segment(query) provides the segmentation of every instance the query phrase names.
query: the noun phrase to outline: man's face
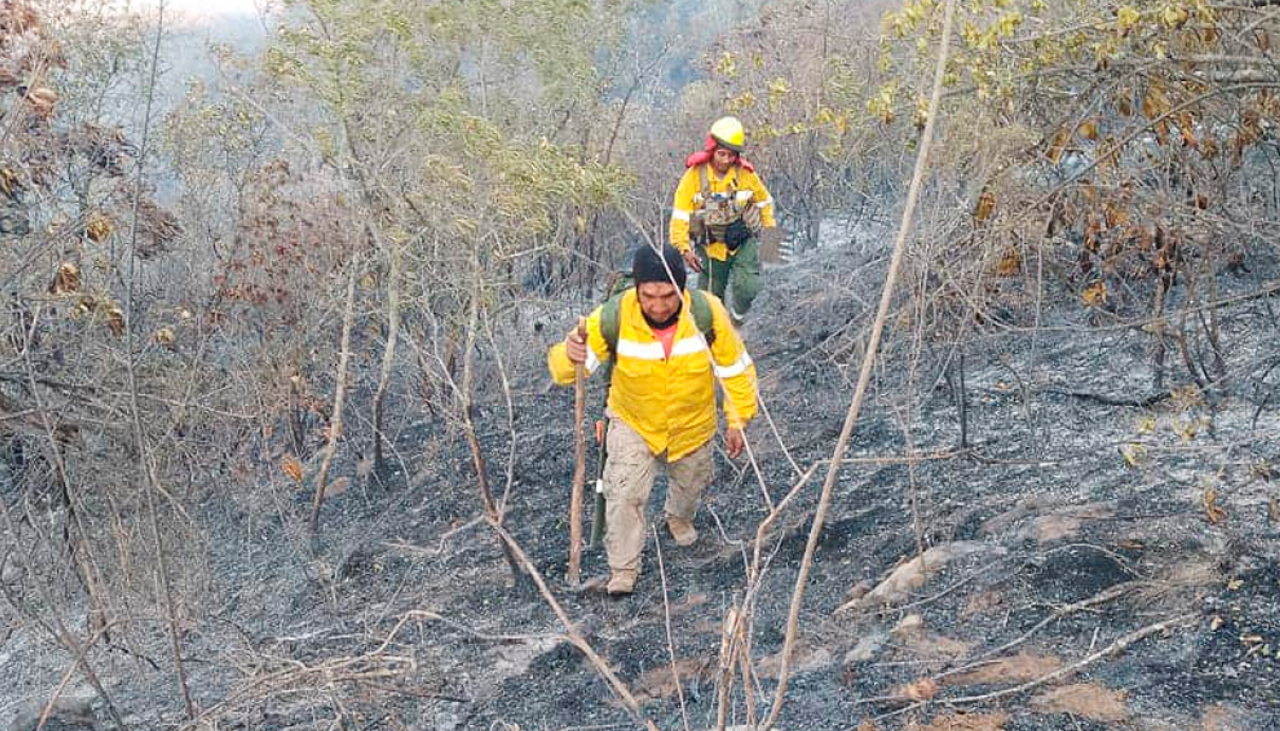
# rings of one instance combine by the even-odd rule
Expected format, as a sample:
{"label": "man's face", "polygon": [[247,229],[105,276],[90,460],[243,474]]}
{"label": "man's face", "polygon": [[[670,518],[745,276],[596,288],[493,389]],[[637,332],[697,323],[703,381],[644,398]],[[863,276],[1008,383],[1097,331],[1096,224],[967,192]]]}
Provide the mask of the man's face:
{"label": "man's face", "polygon": [[726,173],[729,169],[738,160],[738,153],[727,148],[721,147],[717,147],[713,154],[712,161],[712,165],[717,174],[722,175]]}
{"label": "man's face", "polygon": [[678,312],[682,301],[680,292],[671,282],[644,282],[637,285],[638,299],[643,312],[650,321],[658,323],[665,322]]}

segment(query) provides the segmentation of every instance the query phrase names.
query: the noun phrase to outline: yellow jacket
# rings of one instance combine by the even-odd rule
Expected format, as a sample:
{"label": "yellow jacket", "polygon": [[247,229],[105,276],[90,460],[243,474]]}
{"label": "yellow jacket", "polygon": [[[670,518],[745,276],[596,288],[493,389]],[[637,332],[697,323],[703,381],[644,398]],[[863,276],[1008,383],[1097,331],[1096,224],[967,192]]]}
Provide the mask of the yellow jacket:
{"label": "yellow jacket", "polygon": [[[729,428],[742,428],[757,412],[756,369],[720,300],[708,293],[715,336],[710,349],[694,321],[688,292],[684,292],[684,304],[673,342],[671,356],[665,359],[661,342],[654,336],[641,311],[634,287],[625,293],[620,303],[617,354],[607,401],[611,413],[639,432],[654,455],[667,451],[669,460],[678,460],[704,445],[717,433],[715,382],[718,378],[724,393],[724,412]],[[586,320],[588,355],[585,367],[588,375],[610,356],[609,347],[601,331],[601,307],[597,307]],[[574,368],[562,342],[550,347],[547,364],[555,382],[562,385],[574,383]]]}
{"label": "yellow jacket", "polygon": [[[683,253],[691,249],[689,229],[691,219],[703,206],[700,168],[705,166],[710,193],[727,193],[732,188],[736,191],[751,194],[747,203],[760,208],[762,227],[769,228],[776,226],[774,206],[771,195],[758,175],[737,165],[732,166],[723,178],[718,177],[710,163],[687,168],[675,192],[669,230],[670,243]],[[723,242],[711,242],[706,248],[709,257],[721,261],[726,260],[730,253]]]}

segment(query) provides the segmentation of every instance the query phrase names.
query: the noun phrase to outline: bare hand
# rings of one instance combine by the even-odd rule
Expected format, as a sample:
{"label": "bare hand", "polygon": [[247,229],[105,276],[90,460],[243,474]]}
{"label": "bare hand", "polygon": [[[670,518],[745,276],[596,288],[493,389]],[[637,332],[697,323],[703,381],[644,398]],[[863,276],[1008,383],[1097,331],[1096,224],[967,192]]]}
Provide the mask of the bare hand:
{"label": "bare hand", "polygon": [[587,344],[587,333],[584,321],[579,320],[578,326],[567,335],[565,341],[566,353],[570,361],[575,364],[583,364],[586,362]]}
{"label": "bare hand", "polygon": [[687,267],[696,273],[701,273],[703,270],[699,256],[691,249],[681,252]]}
{"label": "bare hand", "polygon": [[735,459],[739,457],[743,451],[745,446],[745,436],[743,430],[739,428],[727,428],[725,434],[725,439],[726,453],[731,459]]}

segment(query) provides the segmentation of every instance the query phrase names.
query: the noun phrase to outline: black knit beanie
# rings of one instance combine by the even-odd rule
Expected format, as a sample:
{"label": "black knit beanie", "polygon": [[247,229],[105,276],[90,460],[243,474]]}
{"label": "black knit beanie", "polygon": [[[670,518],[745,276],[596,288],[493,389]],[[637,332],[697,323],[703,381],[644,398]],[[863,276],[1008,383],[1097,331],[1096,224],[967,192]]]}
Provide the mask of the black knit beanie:
{"label": "black knit beanie", "polygon": [[687,272],[681,253],[669,244],[663,244],[661,256],[652,248],[646,244],[641,244],[634,253],[632,274],[636,285],[646,282],[671,282],[673,278],[678,289],[684,290],[687,278]]}

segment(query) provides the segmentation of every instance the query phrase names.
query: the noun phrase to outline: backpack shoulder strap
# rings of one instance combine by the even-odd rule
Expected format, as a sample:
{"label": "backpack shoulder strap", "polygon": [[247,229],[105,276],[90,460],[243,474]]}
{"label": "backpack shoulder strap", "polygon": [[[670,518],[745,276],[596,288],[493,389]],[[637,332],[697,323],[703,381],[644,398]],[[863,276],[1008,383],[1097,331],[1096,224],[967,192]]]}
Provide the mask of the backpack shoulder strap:
{"label": "backpack shoulder strap", "polygon": [[699,289],[692,289],[690,293],[691,312],[696,326],[703,335],[709,347],[715,340],[715,333],[712,309],[705,292]]}
{"label": "backpack shoulder strap", "polygon": [[710,199],[711,194],[708,171],[710,166],[709,162],[698,166],[700,182],[700,193],[704,202]]}
{"label": "backpack shoulder strap", "polygon": [[600,325],[601,333],[607,343],[611,357],[616,353],[620,327],[620,303],[627,290],[612,295],[602,306]]}

